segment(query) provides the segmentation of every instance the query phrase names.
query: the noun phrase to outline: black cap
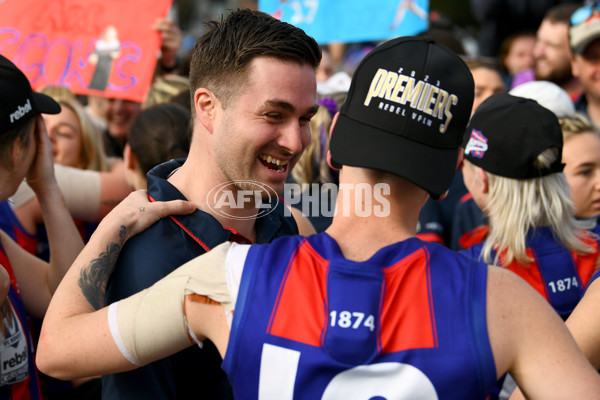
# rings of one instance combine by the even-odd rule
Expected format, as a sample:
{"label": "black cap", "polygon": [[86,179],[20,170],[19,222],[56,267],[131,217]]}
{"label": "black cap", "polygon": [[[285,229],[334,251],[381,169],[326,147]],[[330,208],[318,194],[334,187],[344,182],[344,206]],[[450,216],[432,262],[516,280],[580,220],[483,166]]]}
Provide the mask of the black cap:
{"label": "black cap", "polygon": [[387,171],[405,178],[430,193],[432,197],[437,198],[447,191],[451,184],[456,168],[458,152],[471,111],[474,95],[474,82],[468,67],[456,53],[427,37],[401,37],[386,42],[378,46],[365,56],[355,71],[346,100],[342,107],[331,137],[331,156],[334,164],[369,168]]}
{"label": "black cap", "polygon": [[[491,173],[501,176],[516,179],[524,179],[535,178],[562,171],[565,165],[561,163],[563,140],[561,127],[555,114],[539,104],[534,100],[518,97],[503,93],[499,93],[491,96],[479,105],[468,125],[465,140],[465,159]],[[537,167],[535,161],[542,152],[551,148],[555,148],[559,151],[557,159],[547,168]]]}
{"label": "black cap", "polygon": [[0,57],[0,134],[16,128],[20,126],[33,117],[40,113],[53,114],[59,113],[61,109],[58,103],[48,96],[33,91],[27,77],[8,59],[1,55]]}

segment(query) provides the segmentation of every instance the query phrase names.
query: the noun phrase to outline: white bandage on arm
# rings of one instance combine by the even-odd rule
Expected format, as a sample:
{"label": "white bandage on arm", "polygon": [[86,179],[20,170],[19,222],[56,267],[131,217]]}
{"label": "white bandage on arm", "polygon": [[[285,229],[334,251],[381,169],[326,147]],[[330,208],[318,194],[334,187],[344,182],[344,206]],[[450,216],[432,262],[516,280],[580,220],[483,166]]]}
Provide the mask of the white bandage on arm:
{"label": "white bandage on arm", "polygon": [[188,325],[184,310],[185,296],[189,294],[200,294],[220,303],[227,308],[232,307],[225,275],[225,263],[231,243],[223,243],[207,253],[188,262],[149,288],[126,299],[119,302],[116,307],[116,317],[109,312],[108,322],[114,340],[124,357],[136,365],[144,365],[172,354],[190,346],[193,342],[188,334]]}
{"label": "white bandage on arm", "polygon": [[[78,169],[55,164],[54,167],[56,180],[65,200],[68,208],[74,218],[90,222],[97,221],[100,204],[101,192],[101,183],[100,174],[95,171]],[[23,204],[32,199],[35,195],[33,191],[24,180],[13,197],[13,209],[19,208]]]}

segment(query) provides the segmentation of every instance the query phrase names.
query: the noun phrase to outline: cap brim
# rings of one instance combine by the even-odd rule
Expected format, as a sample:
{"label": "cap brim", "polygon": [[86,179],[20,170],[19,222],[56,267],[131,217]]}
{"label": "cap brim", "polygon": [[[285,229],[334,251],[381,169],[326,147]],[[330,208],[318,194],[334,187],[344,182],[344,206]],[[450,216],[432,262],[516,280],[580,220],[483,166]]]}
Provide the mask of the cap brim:
{"label": "cap brim", "polygon": [[333,162],[344,165],[382,170],[402,177],[427,191],[435,200],[449,189],[456,171],[458,148],[450,149],[434,148],[360,123],[340,113],[332,134],[330,148]]}
{"label": "cap brim", "polygon": [[44,94],[36,92],[33,92],[32,95],[35,105],[36,110],[38,113],[51,114],[56,114],[60,113],[61,109],[60,105],[56,101],[50,97]]}

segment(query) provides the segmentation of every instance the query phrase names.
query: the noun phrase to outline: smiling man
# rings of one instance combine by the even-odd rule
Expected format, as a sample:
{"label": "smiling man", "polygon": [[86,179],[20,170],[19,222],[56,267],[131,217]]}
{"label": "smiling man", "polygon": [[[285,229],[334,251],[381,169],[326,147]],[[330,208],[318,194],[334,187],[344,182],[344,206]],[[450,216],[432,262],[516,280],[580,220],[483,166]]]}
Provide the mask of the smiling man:
{"label": "smiling man", "polygon": [[582,7],[573,13],[571,20],[571,26],[569,31],[570,43],[573,56],[571,62],[573,74],[579,79],[583,87],[583,92],[579,98],[575,101],[575,106],[578,111],[588,116],[596,127],[600,127],[600,10],[596,1],[594,4]]}
{"label": "smiling man", "polygon": [[[278,237],[298,233],[294,219],[284,217],[283,206],[280,202],[273,211],[259,218],[255,218],[259,211],[253,201],[244,202],[242,207],[232,207],[225,213],[216,213],[208,195],[216,188],[226,185],[233,198],[256,185],[265,185],[280,193],[289,172],[310,140],[309,121],[316,111],[316,84],[315,71],[321,57],[318,44],[301,30],[262,13],[241,10],[232,13],[221,22],[210,22],[206,32],[196,43],[190,67],[193,126],[191,146],[188,158],[159,165],[148,174],[148,194],[155,200],[187,199],[195,203],[198,208],[193,214],[163,219],[142,234],[127,243],[118,259],[117,271],[109,282],[106,297],[107,304],[121,299],[148,287],[183,263],[223,242],[266,243]],[[220,367],[221,358],[211,342],[202,348],[189,349],[133,372],[103,377],[103,399],[176,399],[200,392],[203,399],[226,399],[232,397],[230,386]]]}

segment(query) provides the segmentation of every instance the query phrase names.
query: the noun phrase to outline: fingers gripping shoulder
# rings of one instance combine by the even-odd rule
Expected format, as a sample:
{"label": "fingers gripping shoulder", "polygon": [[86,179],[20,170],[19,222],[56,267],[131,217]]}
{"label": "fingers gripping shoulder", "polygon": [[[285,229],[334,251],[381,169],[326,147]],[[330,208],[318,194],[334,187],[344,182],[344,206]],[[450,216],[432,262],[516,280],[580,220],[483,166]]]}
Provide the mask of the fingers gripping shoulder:
{"label": "fingers gripping shoulder", "polygon": [[185,295],[194,294],[204,295],[222,304],[226,307],[232,307],[226,280],[225,263],[231,243],[223,243],[207,253],[188,262],[149,288],[130,297],[112,305],[109,311],[109,325],[114,340],[124,357],[136,365],[144,365],[172,354],[190,346],[193,342],[188,333],[188,325],[184,310]]}

